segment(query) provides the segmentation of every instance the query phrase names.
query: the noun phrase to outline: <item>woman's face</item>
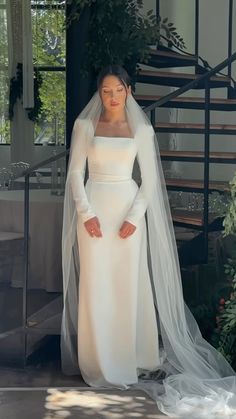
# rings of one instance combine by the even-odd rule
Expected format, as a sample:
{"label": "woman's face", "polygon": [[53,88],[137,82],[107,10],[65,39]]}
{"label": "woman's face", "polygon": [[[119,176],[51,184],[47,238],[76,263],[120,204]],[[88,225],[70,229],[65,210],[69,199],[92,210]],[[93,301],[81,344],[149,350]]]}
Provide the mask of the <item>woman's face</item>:
{"label": "woman's face", "polygon": [[118,77],[111,75],[107,75],[103,80],[99,89],[102,102],[105,109],[110,112],[115,112],[123,110],[126,101],[127,95],[131,93],[131,87],[124,86],[121,82]]}

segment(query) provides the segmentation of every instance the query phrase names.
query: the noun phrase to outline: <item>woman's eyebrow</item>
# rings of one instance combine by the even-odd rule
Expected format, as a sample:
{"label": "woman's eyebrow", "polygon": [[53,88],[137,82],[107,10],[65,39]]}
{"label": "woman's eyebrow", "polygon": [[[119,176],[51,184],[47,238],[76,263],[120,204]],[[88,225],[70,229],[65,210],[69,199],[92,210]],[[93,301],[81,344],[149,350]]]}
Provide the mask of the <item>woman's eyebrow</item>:
{"label": "woman's eyebrow", "polygon": [[[111,86],[103,85],[102,88],[106,87],[110,87]],[[122,86],[122,84],[120,83],[115,86]]]}

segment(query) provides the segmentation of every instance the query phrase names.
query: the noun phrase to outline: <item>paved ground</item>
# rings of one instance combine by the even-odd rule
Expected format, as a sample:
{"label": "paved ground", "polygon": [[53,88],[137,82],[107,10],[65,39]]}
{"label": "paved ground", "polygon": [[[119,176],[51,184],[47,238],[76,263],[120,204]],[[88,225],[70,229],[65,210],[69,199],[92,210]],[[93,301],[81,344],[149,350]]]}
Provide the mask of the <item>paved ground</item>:
{"label": "paved ground", "polygon": [[25,369],[22,368],[4,365],[0,366],[0,419],[60,419],[64,418],[73,419],[129,419],[133,418],[162,419],[166,416],[159,412],[155,403],[147,394],[142,391],[136,390],[121,390],[117,389],[109,390],[92,390],[83,380],[81,376],[66,376],[61,371],[58,341],[56,340],[38,352],[28,363]]}
{"label": "paved ground", "polygon": [[0,389],[0,415],[1,419],[17,419],[21,418],[44,419],[60,419],[64,418],[75,419],[89,419],[93,418],[100,419],[127,419],[131,418],[162,419],[166,417],[158,411],[156,403],[141,391],[103,390],[93,391],[92,390],[81,387],[76,389],[26,389],[26,388],[6,390]]}

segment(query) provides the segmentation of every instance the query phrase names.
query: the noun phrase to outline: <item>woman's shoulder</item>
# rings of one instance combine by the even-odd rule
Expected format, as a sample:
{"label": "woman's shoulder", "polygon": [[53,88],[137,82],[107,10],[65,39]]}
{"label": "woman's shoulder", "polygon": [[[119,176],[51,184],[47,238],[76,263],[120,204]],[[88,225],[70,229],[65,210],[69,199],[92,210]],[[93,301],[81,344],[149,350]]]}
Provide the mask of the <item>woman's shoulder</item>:
{"label": "woman's shoulder", "polygon": [[154,130],[154,129],[151,123],[150,124],[146,123],[140,123],[139,125],[138,123],[137,130],[137,134],[152,134],[153,136]]}
{"label": "woman's shoulder", "polygon": [[84,133],[88,133],[92,135],[94,129],[93,126],[92,120],[88,118],[85,118],[77,117],[74,122],[74,125],[75,129],[79,130],[79,131]]}
{"label": "woman's shoulder", "polygon": [[75,120],[75,124],[86,126],[84,125],[88,125],[88,126],[92,124],[92,123],[91,119],[87,118],[85,118],[77,117]]}

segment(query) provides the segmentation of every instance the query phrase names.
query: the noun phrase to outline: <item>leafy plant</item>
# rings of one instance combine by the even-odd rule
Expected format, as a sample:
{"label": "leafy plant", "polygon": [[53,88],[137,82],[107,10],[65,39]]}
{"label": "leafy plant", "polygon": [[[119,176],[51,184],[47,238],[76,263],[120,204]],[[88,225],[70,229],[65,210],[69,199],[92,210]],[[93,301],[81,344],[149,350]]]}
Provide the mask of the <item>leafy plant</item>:
{"label": "leafy plant", "polygon": [[231,197],[227,213],[223,222],[224,230],[224,236],[225,236],[229,234],[236,234],[236,171],[232,179],[229,183],[230,187],[230,193]]}
{"label": "leafy plant", "polygon": [[147,63],[150,56],[150,45],[154,46],[160,44],[161,31],[164,32],[170,44],[185,48],[184,41],[177,32],[173,23],[168,22],[168,18],[161,19],[161,16],[156,16],[152,10],[149,10],[145,16],[143,13],[143,0],[75,0],[71,6],[72,8],[66,23],[67,27],[75,20],[79,19],[86,8],[90,8],[90,22],[88,40],[86,47],[86,53],[83,64],[82,73],[86,74],[91,70],[95,76],[102,67],[111,64],[119,64],[125,67],[132,79],[134,89],[137,73],[139,68],[138,63]]}
{"label": "leafy plant", "polygon": [[1,50],[0,59],[0,69],[1,67],[0,76],[0,116],[1,114],[0,121],[0,143],[10,143],[10,124],[8,118],[8,75],[8,59],[7,36],[7,24],[6,11],[3,7],[0,10],[0,25],[1,29],[0,36],[0,52]]}
{"label": "leafy plant", "polygon": [[[216,342],[217,343],[216,347],[228,360],[235,369],[236,367],[236,249],[232,249],[231,257],[227,258],[227,262],[224,266],[229,285],[229,291],[226,298],[221,298],[217,317]],[[231,198],[223,223],[224,226],[223,237],[236,234],[236,172],[233,178],[229,183],[230,185],[230,192]]]}
{"label": "leafy plant", "polygon": [[[17,66],[16,76],[11,78],[10,81],[9,107],[9,119],[12,120],[14,115],[14,106],[17,100],[21,100],[23,93],[23,68],[22,63],[18,63]],[[42,78],[39,72],[36,69],[34,72],[34,92],[35,104],[34,108],[27,109],[29,119],[35,122],[38,118],[39,114],[42,103],[40,97],[39,92],[42,82]]]}
{"label": "leafy plant", "polygon": [[161,34],[162,33],[164,32],[165,36],[161,36],[165,39],[167,39],[168,45],[171,49],[172,46],[175,46],[182,49],[186,48],[184,41],[184,39],[177,33],[177,29],[172,22],[168,22],[168,18],[167,17],[162,20],[160,17],[159,21]]}
{"label": "leafy plant", "polygon": [[209,304],[204,303],[197,305],[189,305],[189,307],[197,322],[202,334],[205,339],[210,339],[211,337],[212,330],[214,329],[215,325],[215,306],[212,300],[211,302],[207,303]]}
{"label": "leafy plant", "polygon": [[[65,39],[65,10],[62,8],[57,8],[53,7],[53,2],[48,1],[46,9],[38,7],[32,9],[33,54],[35,66],[60,67],[65,65],[66,54]],[[63,144],[65,133],[65,104],[66,100],[65,89],[65,71],[41,71],[42,83],[39,90],[40,96],[42,102],[37,123],[35,125],[35,138],[41,138],[46,142]]]}

